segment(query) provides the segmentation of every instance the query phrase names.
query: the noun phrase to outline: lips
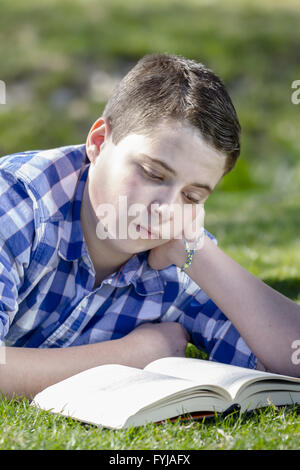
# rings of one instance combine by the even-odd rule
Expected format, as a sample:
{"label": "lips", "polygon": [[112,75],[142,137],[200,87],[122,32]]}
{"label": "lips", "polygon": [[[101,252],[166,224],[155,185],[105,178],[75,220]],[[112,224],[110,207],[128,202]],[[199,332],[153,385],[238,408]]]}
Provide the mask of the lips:
{"label": "lips", "polygon": [[140,225],[137,225],[137,230],[138,232],[147,234],[150,237],[155,238],[159,238],[159,234],[155,232],[151,231],[147,228],[144,227]]}

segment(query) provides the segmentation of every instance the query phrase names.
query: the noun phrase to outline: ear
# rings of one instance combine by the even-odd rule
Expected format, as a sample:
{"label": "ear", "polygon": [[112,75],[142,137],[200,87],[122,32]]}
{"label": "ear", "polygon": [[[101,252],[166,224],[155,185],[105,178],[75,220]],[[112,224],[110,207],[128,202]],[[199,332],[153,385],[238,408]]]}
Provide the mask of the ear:
{"label": "ear", "polygon": [[111,126],[109,120],[101,116],[93,125],[90,130],[86,142],[86,152],[91,163],[95,163],[95,161],[99,154],[100,154],[101,146],[103,146],[104,142],[108,140],[111,134]]}

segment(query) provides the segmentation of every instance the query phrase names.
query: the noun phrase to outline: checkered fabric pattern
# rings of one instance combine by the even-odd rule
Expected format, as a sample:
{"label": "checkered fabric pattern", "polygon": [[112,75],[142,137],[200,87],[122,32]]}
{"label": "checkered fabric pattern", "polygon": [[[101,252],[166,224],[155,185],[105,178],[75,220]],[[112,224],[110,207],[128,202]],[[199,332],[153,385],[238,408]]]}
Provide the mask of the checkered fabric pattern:
{"label": "checkered fabric pattern", "polygon": [[[159,271],[151,268],[147,263],[148,251],[135,254],[116,272],[106,277],[98,287],[94,289],[95,271],[83,235],[80,218],[81,200],[90,165],[83,144],[47,150],[27,151],[5,156],[0,159],[0,341],[7,346],[49,348],[73,346],[121,338],[142,323],[174,321],[179,322],[187,329],[194,344],[208,353],[211,360],[254,369],[258,361],[236,329],[220,310],[196,283],[184,272],[174,265]],[[215,238],[207,232],[210,237],[216,242]]]}

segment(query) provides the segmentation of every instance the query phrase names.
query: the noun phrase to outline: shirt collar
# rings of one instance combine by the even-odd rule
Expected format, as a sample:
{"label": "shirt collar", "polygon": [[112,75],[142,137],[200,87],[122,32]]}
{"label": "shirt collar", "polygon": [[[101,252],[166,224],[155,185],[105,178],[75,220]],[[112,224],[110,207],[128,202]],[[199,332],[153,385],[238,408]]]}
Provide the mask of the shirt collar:
{"label": "shirt collar", "polygon": [[[164,283],[159,271],[154,269],[149,266],[148,261],[149,250],[147,251],[141,252],[134,255],[121,267],[117,273],[114,273],[106,278],[103,282],[114,286],[123,287],[133,283],[136,291],[141,295],[147,296],[146,295],[162,293],[164,292]],[[175,269],[177,268],[173,265],[168,268]]]}

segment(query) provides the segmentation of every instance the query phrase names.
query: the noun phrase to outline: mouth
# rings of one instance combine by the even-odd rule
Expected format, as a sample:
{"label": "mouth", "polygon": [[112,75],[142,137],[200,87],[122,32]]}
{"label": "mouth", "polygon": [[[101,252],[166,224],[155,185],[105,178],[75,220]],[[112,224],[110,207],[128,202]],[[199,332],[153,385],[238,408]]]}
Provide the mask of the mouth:
{"label": "mouth", "polygon": [[155,232],[151,231],[148,229],[144,227],[142,227],[139,223],[136,227],[137,231],[145,236],[147,237],[145,238],[158,239],[159,239],[159,234]]}

